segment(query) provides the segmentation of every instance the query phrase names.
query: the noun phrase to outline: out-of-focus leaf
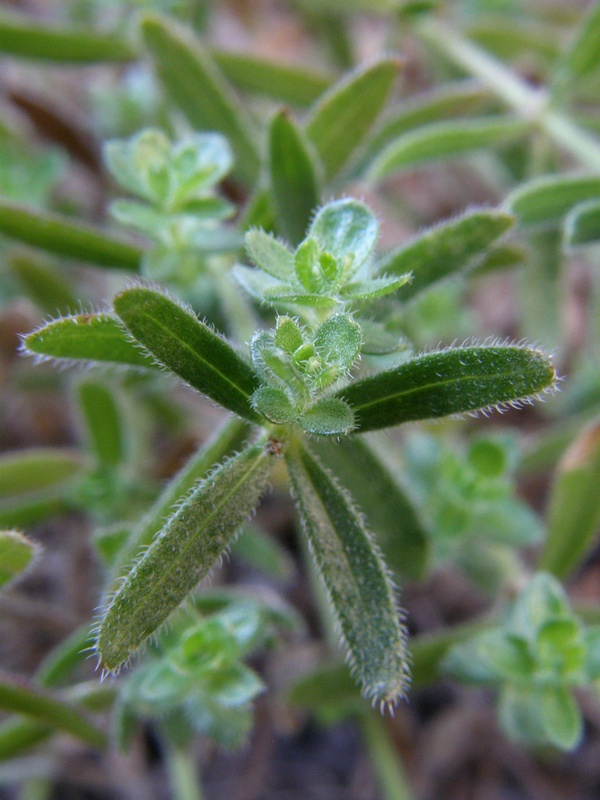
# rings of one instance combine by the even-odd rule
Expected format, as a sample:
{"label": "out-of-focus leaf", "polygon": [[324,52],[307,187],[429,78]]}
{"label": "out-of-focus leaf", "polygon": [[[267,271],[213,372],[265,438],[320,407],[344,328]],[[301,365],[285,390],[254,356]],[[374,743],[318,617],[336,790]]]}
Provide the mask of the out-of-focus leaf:
{"label": "out-of-focus leaf", "polygon": [[39,552],[39,546],[19,532],[12,530],[1,530],[0,535],[0,588],[5,586],[29,567]]}
{"label": "out-of-focus leaf", "polygon": [[27,244],[55,254],[64,256],[100,266],[138,271],[143,251],[138,247],[92,226],[55,214],[0,200],[0,233]]}
{"label": "out-of-focus leaf", "polygon": [[529,123],[515,117],[502,117],[498,116],[428,124],[404,134],[389,144],[371,163],[367,172],[367,178],[373,182],[382,180],[397,172],[414,166],[463,155],[487,148],[492,148],[514,140],[526,134],[530,127]]}
{"label": "out-of-focus leaf", "polygon": [[60,28],[38,23],[24,16],[2,11],[0,15],[0,53],[23,58],[80,64],[99,62],[120,62],[129,61],[135,58],[135,52],[129,43],[114,33],[93,32],[85,28]]}
{"label": "out-of-focus leaf", "polygon": [[565,215],[578,204],[600,198],[600,177],[593,175],[563,175],[545,177],[525,183],[508,195],[504,204],[506,210],[515,215],[522,226],[554,227],[560,223]]}
{"label": "out-of-focus leaf", "polygon": [[564,225],[564,239],[566,244],[571,247],[574,247],[598,243],[600,240],[600,196],[596,199],[578,204],[567,214]]}
{"label": "out-of-focus leaf", "polygon": [[191,36],[190,32],[168,19],[155,14],[146,14],[142,19],[141,26],[144,42],[152,57],[161,80],[168,94],[175,104],[179,106],[192,125],[199,130],[216,130],[227,136],[236,156],[236,162],[234,170],[245,183],[254,186],[260,167],[260,159],[252,127],[230,87],[209,53],[198,40]]}
{"label": "out-of-focus leaf", "polygon": [[80,307],[81,303],[69,284],[64,274],[51,264],[24,254],[18,254],[11,257],[8,262],[8,267],[11,273],[16,276],[25,293],[44,313],[52,315],[74,312]]}
{"label": "out-of-focus leaf", "polygon": [[363,69],[351,73],[340,82],[331,87],[321,98],[314,107],[306,128],[307,137],[314,145],[319,155],[325,171],[325,178],[329,180],[337,175],[363,143],[385,104],[398,74],[400,63],[397,59],[384,59]]}
{"label": "out-of-focus leaf", "polygon": [[89,379],[79,383],[77,390],[78,402],[83,417],[93,453],[100,464],[110,468],[116,467],[124,458],[125,448],[125,433],[119,409],[114,395],[105,384],[98,381]]}
{"label": "out-of-focus leaf", "polygon": [[596,2],[591,4],[587,12],[583,17],[567,50],[554,66],[551,84],[551,93],[553,97],[563,99],[568,90],[577,88],[578,83],[583,82],[591,74],[597,73],[600,62],[600,4]]}
{"label": "out-of-focus leaf", "polygon": [[3,455],[0,459],[0,498],[6,499],[31,492],[43,490],[55,486],[71,479],[80,473],[82,466],[82,458],[76,451],[56,448],[33,448]]}
{"label": "out-of-focus leaf", "polygon": [[596,422],[587,426],[573,443],[561,459],[550,495],[548,513],[548,535],[540,562],[540,569],[550,572],[560,579],[566,578],[585,556],[594,541],[600,526],[600,495],[598,488],[600,477],[600,424]]}
{"label": "out-of-focus leaf", "polygon": [[285,237],[294,247],[303,240],[310,223],[312,214],[319,204],[319,194],[316,167],[311,158],[310,152],[301,132],[286,112],[281,112],[273,118],[270,129],[269,142],[269,168],[271,190],[278,226]]}

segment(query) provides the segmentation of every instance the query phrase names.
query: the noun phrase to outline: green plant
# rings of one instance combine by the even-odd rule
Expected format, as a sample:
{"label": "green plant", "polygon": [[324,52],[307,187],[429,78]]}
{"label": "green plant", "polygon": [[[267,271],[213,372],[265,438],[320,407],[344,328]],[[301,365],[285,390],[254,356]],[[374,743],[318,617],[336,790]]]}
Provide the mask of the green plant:
{"label": "green plant", "polygon": [[[416,689],[444,675],[499,687],[499,718],[507,735],[527,745],[573,749],[582,737],[581,715],[572,693],[597,681],[595,630],[570,606],[561,585],[589,556],[599,524],[597,275],[589,269],[590,323],[575,345],[562,328],[564,260],[574,252],[594,266],[600,192],[597,105],[598,3],[581,17],[568,8],[560,18],[524,3],[296,2],[292,17],[317,32],[327,70],[306,69],[212,47],[207,19],[220,13],[189,2],[136,3],[77,0],[49,28],[5,12],[0,13],[0,50],[14,57],[70,64],[111,63],[121,71],[83,78],[104,139],[93,183],[111,222],[86,221],[86,201],[59,184],[71,161],[54,147],[28,146],[19,119],[0,132],[0,228],[8,282],[3,304],[22,294],[41,312],[22,336],[22,350],[41,362],[106,370],[74,379],[23,361],[14,372],[14,391],[26,391],[40,376],[66,399],[79,422],[69,447],[42,446],[0,456],[1,571],[9,580],[32,560],[38,547],[18,533],[60,513],[83,513],[95,528],[91,546],[102,562],[97,616],[52,653],[25,687],[9,674],[0,679],[0,706],[28,715],[0,725],[0,754],[10,758],[64,729],[97,749],[107,745],[97,712],[112,707],[112,732],[125,750],[149,720],[162,743],[174,793],[197,800],[191,748],[196,731],[229,746],[243,743],[251,727],[252,700],[265,688],[255,658],[301,627],[286,602],[227,590],[211,593],[202,582],[229,552],[278,580],[289,571],[290,554],[249,519],[273,484],[276,503],[291,490],[301,533],[293,551],[307,577],[332,659],[342,639],[348,666],[335,659],[292,684],[287,698],[330,722],[349,716],[358,720],[387,800],[410,794],[384,723],[359,696],[391,711],[408,690],[410,671]],[[481,591],[490,609],[476,620],[406,639],[412,617],[399,609],[397,584],[425,582],[456,566]],[[408,35],[431,88],[399,98],[396,81],[403,59],[392,54],[357,65],[346,17],[366,11],[384,16],[392,51]],[[493,283],[514,274],[521,306],[496,328],[479,312]],[[550,402],[514,420],[514,432],[482,429],[463,415],[528,405],[544,393]],[[519,493],[521,478],[556,465],[546,513],[535,513]],[[157,443],[189,436],[195,443],[184,467],[157,478]],[[106,679],[103,685],[78,679],[84,648],[92,651]],[[525,54],[539,88],[524,80],[514,64]],[[212,413],[221,416],[211,437],[196,434]],[[519,36],[505,34],[514,13],[524,23]],[[557,398],[555,365],[569,377]],[[108,4],[112,35],[99,31]],[[571,33],[570,45],[560,45],[555,31]]]}

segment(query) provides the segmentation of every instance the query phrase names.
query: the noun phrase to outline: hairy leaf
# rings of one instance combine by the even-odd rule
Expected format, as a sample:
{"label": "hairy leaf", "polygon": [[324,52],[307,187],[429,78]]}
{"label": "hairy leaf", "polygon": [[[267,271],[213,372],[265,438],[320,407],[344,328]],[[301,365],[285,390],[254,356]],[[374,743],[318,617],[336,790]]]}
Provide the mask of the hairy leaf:
{"label": "hairy leaf", "polygon": [[159,535],[133,568],[114,596],[99,629],[97,649],[102,665],[109,670],[116,670],[157,630],[210,570],[215,566],[234,541],[241,525],[257,504],[267,485],[272,457],[265,446],[258,444],[249,447],[220,466],[194,488],[167,522]]}
{"label": "hairy leaf", "polygon": [[0,534],[0,588],[5,586],[29,567],[36,557],[40,549],[38,545],[16,530],[2,530]]}
{"label": "hairy leaf", "polygon": [[547,357],[539,351],[517,346],[456,347],[417,357],[393,369],[351,384],[339,391],[336,395],[348,403],[356,415],[356,432],[380,429],[405,422],[445,416],[527,398],[551,387],[555,379],[555,371]]}
{"label": "hairy leaf", "polygon": [[345,492],[311,452],[297,442],[287,450],[286,458],[294,492],[303,525],[347,647],[351,666],[366,695],[383,704],[392,704],[406,692],[408,671],[405,636],[395,603],[394,592],[381,557],[359,514]]}
{"label": "hairy leaf", "polygon": [[199,391],[227,409],[253,421],[259,419],[250,404],[250,397],[259,385],[258,377],[249,364],[242,360],[224,338],[196,318],[192,311],[184,308],[160,292],[142,287],[138,287],[122,291],[114,300],[115,310],[132,335],[160,364],[173,372]]}
{"label": "hairy leaf", "polygon": [[504,204],[507,210],[517,216],[519,223],[525,226],[556,226],[569,211],[580,203],[590,200],[597,200],[600,195],[600,177],[593,175],[563,175],[544,177],[525,183],[508,195]]}

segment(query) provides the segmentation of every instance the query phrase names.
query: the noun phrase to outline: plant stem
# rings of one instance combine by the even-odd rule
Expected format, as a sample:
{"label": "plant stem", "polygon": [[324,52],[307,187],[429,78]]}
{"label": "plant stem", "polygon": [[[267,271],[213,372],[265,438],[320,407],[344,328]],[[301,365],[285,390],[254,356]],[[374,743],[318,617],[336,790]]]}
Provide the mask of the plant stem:
{"label": "plant stem", "polygon": [[413,796],[399,757],[386,728],[385,719],[375,711],[369,710],[361,715],[360,722],[363,735],[377,778],[384,800],[412,800]]}
{"label": "plant stem", "polygon": [[198,772],[198,767],[188,748],[180,747],[167,743],[165,750],[165,757],[173,800],[203,800],[203,794]]}
{"label": "plant stem", "polygon": [[574,123],[561,111],[549,106],[546,92],[531,86],[508,67],[479,47],[433,19],[427,19],[420,23],[417,29],[424,40],[452,61],[483,82],[503,101],[518,114],[531,122],[545,133],[560,147],[567,151],[583,165],[595,171],[600,171],[600,140]]}

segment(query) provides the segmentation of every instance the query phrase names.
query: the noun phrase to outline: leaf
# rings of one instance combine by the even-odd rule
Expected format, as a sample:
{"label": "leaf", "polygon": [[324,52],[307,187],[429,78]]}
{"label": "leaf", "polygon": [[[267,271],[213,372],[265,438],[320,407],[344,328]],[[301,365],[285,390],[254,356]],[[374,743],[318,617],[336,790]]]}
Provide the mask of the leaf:
{"label": "leaf", "polygon": [[106,314],[79,314],[55,320],[44,325],[23,338],[23,350],[29,354],[50,358],[107,363],[133,366],[139,368],[156,369],[156,363],[132,343],[120,322],[113,316]]}
{"label": "leaf", "polygon": [[344,490],[308,449],[296,442],[288,448],[286,459],[303,526],[347,648],[352,670],[361,685],[365,695],[382,704],[394,704],[406,691],[408,670],[405,635],[395,603],[394,590],[381,557],[364,525],[363,521]]}
{"label": "leaf", "polygon": [[100,464],[110,469],[116,467],[123,461],[126,447],[125,442],[125,433],[119,409],[114,395],[105,384],[91,380],[86,380],[79,383],[77,390],[78,403],[84,419],[92,451]]}
{"label": "leaf", "polygon": [[183,307],[160,292],[142,287],[138,287],[122,291],[114,300],[115,310],[132,335],[159,363],[177,375],[193,387],[227,409],[251,421],[260,420],[251,406],[250,397],[260,384],[258,377],[249,364],[242,360],[224,338],[196,318],[193,312]]}
{"label": "leaf", "polygon": [[316,352],[324,358],[329,364],[334,363],[338,364],[342,370],[350,369],[359,355],[361,347],[361,328],[348,314],[336,314],[330,318],[319,327],[314,339],[314,345]]}
{"label": "leaf", "polygon": [[0,200],[0,233],[24,243],[58,255],[64,256],[100,266],[137,271],[143,251],[136,246],[106,233],[99,229],[56,214]]}
{"label": "leaf", "polygon": [[548,176],[525,183],[508,195],[504,204],[507,211],[517,216],[519,224],[526,226],[541,226],[552,227],[558,225],[566,214],[577,205],[589,200],[597,200],[600,196],[600,177],[593,175],[564,174],[557,176]]}
{"label": "leaf", "polygon": [[221,132],[228,138],[236,156],[235,171],[243,182],[251,186],[255,184],[260,168],[260,158],[251,123],[246,117],[229,85],[207,50],[190,34],[189,30],[160,15],[148,13],[142,16],[141,29],[144,42],[151,55],[160,78],[170,98],[182,111],[195,129]]}
{"label": "leaf", "polygon": [[592,3],[580,22],[568,48],[553,66],[550,84],[550,96],[554,101],[564,99],[566,93],[570,90],[576,91],[578,85],[591,75],[597,72],[600,61],[600,4]]}
{"label": "leaf", "polygon": [[245,237],[245,241],[248,254],[255,265],[262,270],[278,280],[285,281],[292,280],[295,274],[294,261],[294,256],[284,243],[262,230],[256,229],[248,231]]}
{"label": "leaf", "polygon": [[10,272],[15,275],[25,294],[46,314],[66,314],[77,310],[82,304],[69,284],[68,276],[63,274],[51,264],[24,254],[16,254],[9,258],[7,266]]}
{"label": "leaf", "polygon": [[597,488],[600,478],[600,423],[594,422],[585,427],[562,457],[555,476],[548,503],[547,519],[548,533],[540,561],[540,569],[546,570],[561,579],[565,579],[579,565],[596,541],[600,516],[600,495]]}
{"label": "leaf", "polygon": [[401,486],[390,468],[379,455],[377,444],[368,442],[362,437],[349,437],[336,442],[321,439],[314,442],[312,448],[323,463],[347,489],[365,517],[368,527],[376,536],[388,565],[400,574],[413,578],[423,577],[428,555],[427,533],[411,500]]}
{"label": "leaf", "polygon": [[317,150],[324,168],[326,180],[330,180],[338,174],[362,144],[384,106],[388,98],[399,71],[400,63],[397,59],[383,59],[370,66],[351,73],[333,86],[322,96],[313,109],[311,116],[306,126],[306,134]]}
{"label": "leaf", "polygon": [[465,117],[476,111],[480,111],[493,103],[493,96],[489,89],[472,79],[443,85],[414,96],[402,104],[382,121],[376,132],[370,137],[366,147],[366,151],[360,158],[361,165],[368,164],[392,141],[412,130],[431,123],[446,121],[458,117]]}
{"label": "leaf", "polygon": [[332,79],[326,74],[301,66],[267,60],[251,54],[220,50],[212,50],[212,57],[227,79],[243,90],[267,96],[272,99],[296,106],[307,106],[316,100],[332,84]]}
{"label": "leaf", "polygon": [[84,709],[75,704],[64,700],[44,689],[37,687],[21,677],[17,678],[4,674],[0,678],[0,706],[1,710],[17,712],[44,724],[55,730],[63,731],[75,736],[95,749],[103,749],[108,744],[104,732],[90,721]]}
{"label": "leaf", "polygon": [[102,665],[108,670],[116,670],[159,628],[206,574],[210,571],[235,540],[239,527],[256,506],[267,485],[272,458],[264,445],[257,444],[249,447],[222,464],[192,490],[167,522],[159,535],[133,568],[114,596],[99,629],[97,649]]}
{"label": "leaf", "polygon": [[364,204],[351,198],[331,202],[322,207],[315,217],[308,234],[315,239],[322,250],[330,254],[344,265],[345,260],[350,259],[349,274],[353,273],[368,260],[376,244],[379,228],[376,218],[371,210]]}
{"label": "leaf", "polygon": [[80,474],[83,462],[80,454],[73,450],[56,448],[32,448],[11,453],[4,453],[0,458],[0,498],[5,499],[54,487],[72,479]]}
{"label": "leaf", "polygon": [[367,300],[385,296],[395,292],[407,284],[411,283],[411,274],[407,273],[397,278],[386,276],[381,276],[370,280],[347,283],[342,289],[340,293],[342,297],[354,300]]}
{"label": "leaf", "polygon": [[4,587],[27,569],[39,554],[40,548],[38,544],[32,541],[19,532],[12,530],[2,530],[0,534],[0,588]]}
{"label": "leaf", "polygon": [[522,136],[530,129],[530,123],[515,117],[503,117],[497,116],[428,124],[402,135],[385,147],[369,166],[366,177],[372,182],[380,181],[401,170],[423,164],[467,154],[478,150],[497,146]]}
{"label": "leaf", "polygon": [[448,349],[414,358],[396,368],[353,383],[337,392],[335,396],[345,400],[356,413],[356,433],[384,428],[410,421],[440,417],[520,400],[551,387],[555,379],[555,371],[547,357],[539,351],[518,346],[474,346]]}
{"label": "leaf", "polygon": [[310,223],[312,214],[319,204],[319,194],[316,169],[303,136],[287,113],[281,112],[272,119],[269,134],[269,167],[271,191],[278,228],[289,242],[295,246],[303,240]]}
{"label": "leaf", "polygon": [[564,239],[567,246],[573,247],[597,243],[600,239],[600,195],[598,198],[581,203],[573,207],[571,211],[567,214],[564,225]]}
{"label": "leaf", "polygon": [[298,421],[303,428],[309,432],[321,436],[338,436],[348,434],[354,426],[354,414],[347,404],[337,398],[327,397],[317,401],[299,417]]}
{"label": "leaf", "polygon": [[262,386],[252,395],[252,402],[253,406],[260,414],[273,423],[280,424],[288,423],[294,420],[297,415],[297,411],[290,401],[285,391],[276,387],[266,386]]}
{"label": "leaf", "polygon": [[541,699],[540,713],[547,739],[550,743],[563,750],[571,751],[580,743],[583,733],[583,719],[578,706],[571,692],[565,687],[543,687],[541,691]]}
{"label": "leaf", "polygon": [[121,62],[134,60],[135,52],[128,42],[122,39],[114,32],[108,33],[94,32],[86,28],[68,28],[50,27],[47,23],[39,24],[24,16],[2,11],[0,15],[0,52],[30,60],[35,59],[77,64],[100,62]]}
{"label": "leaf", "polygon": [[455,273],[472,267],[475,257],[482,257],[491,246],[514,225],[514,217],[502,211],[478,209],[464,214],[456,218],[427,229],[408,242],[385,256],[377,265],[377,271],[389,275],[401,275],[410,271],[413,279],[403,288],[401,295],[402,300],[408,300],[435,283]]}

